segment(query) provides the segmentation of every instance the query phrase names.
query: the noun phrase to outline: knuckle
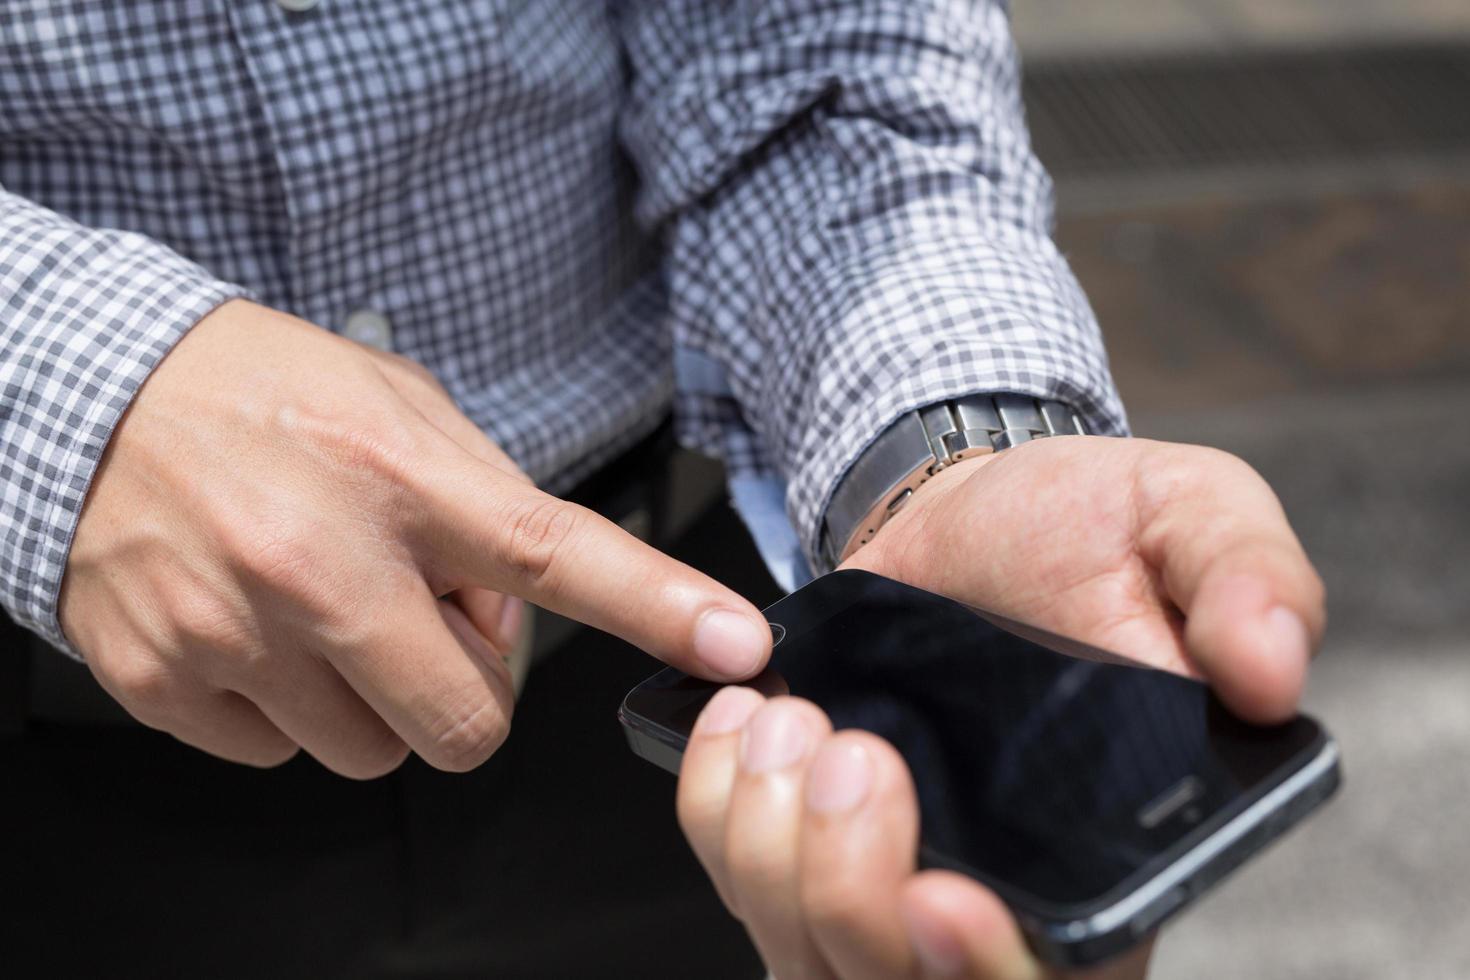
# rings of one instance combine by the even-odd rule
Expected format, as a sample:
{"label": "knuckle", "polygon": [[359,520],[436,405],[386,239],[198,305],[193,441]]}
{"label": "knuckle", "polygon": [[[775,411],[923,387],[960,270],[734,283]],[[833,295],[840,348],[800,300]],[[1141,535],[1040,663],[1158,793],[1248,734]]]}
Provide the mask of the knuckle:
{"label": "knuckle", "polygon": [[[225,535],[225,550],[231,564],[244,581],[262,590],[274,600],[284,600],[285,606],[294,612],[305,613],[313,623],[334,623],[345,610],[333,585],[341,570],[328,553],[333,544],[332,538],[308,522],[295,519],[275,521],[233,522]],[[191,613],[202,623],[212,622],[217,632],[221,623],[210,618],[220,616],[220,610],[204,607]],[[232,624],[227,628],[238,630],[243,626]]]}
{"label": "knuckle", "polygon": [[182,646],[186,648],[203,648],[226,653],[243,652],[248,646],[250,632],[231,603],[213,592],[195,589],[175,590],[168,600],[167,615]]}
{"label": "knuckle", "polygon": [[1213,468],[1227,469],[1236,472],[1254,471],[1243,459],[1227,450],[1212,446],[1192,444],[1177,447],[1179,451],[1174,454],[1175,462],[1182,468],[1187,468],[1203,476]]}
{"label": "knuckle", "polygon": [[436,768],[454,772],[466,772],[484,763],[503,743],[509,732],[509,722],[496,700],[488,698],[461,714],[448,716],[436,732],[432,733],[432,749],[426,760]]}
{"label": "knuckle", "polygon": [[360,780],[369,780],[382,777],[398,769],[406,759],[409,753],[408,746],[400,739],[395,736],[391,738],[381,738],[374,744],[360,748],[346,764],[338,767],[340,774],[349,778]]}
{"label": "knuckle", "polygon": [[335,416],[318,421],[316,436],[321,449],[343,470],[369,484],[384,487],[395,487],[403,484],[407,475],[412,472],[415,439],[407,422],[391,413],[383,412],[366,419]]}
{"label": "knuckle", "polygon": [[392,364],[409,376],[439,392],[447,393],[436,375],[424,365],[413,359],[398,353],[388,352],[384,355],[391,359]]}
{"label": "knuckle", "polygon": [[534,500],[524,506],[515,514],[507,527],[503,549],[503,557],[510,570],[521,579],[534,583],[547,583],[558,565],[558,556],[577,533],[584,518],[579,508],[563,501],[548,497]]}
{"label": "knuckle", "polygon": [[415,461],[422,458],[422,426],[414,424],[415,415],[374,403],[344,403],[324,397],[307,396],[277,410],[275,430],[281,439],[312,459],[324,474],[341,488],[352,493],[357,503],[386,508],[398,501],[416,471]]}
{"label": "knuckle", "polygon": [[725,859],[731,880],[737,892],[764,894],[781,887],[793,874],[792,856],[779,848],[746,846],[746,842],[727,840]]}
{"label": "knuckle", "polygon": [[226,548],[236,568],[253,580],[274,585],[291,585],[310,576],[320,561],[309,531],[291,520],[263,521],[236,520],[227,523]]}
{"label": "knuckle", "polygon": [[[860,833],[855,836],[840,831],[832,836],[822,835],[810,850],[805,839],[799,890],[799,904],[806,919],[815,929],[840,931],[863,928],[863,923],[872,920],[871,892],[865,885],[865,867],[863,861],[854,859],[860,850],[874,845],[877,839]],[[889,742],[871,733],[858,730],[846,730],[831,736],[834,743],[863,748],[873,771],[872,806],[889,807],[904,796],[913,799],[913,783],[903,758]],[[910,830],[900,831],[893,825],[888,825],[884,834],[902,833],[915,835],[906,841],[905,848],[917,847],[916,822]]]}
{"label": "knuckle", "polygon": [[1247,461],[1225,450],[1212,447],[1191,447],[1195,452],[1190,456],[1183,456],[1175,460],[1173,467],[1179,485],[1193,491],[1205,490],[1236,496],[1239,505],[1256,506],[1263,502],[1277,503],[1274,492],[1261,474]]}
{"label": "knuckle", "polygon": [[1146,523],[1155,518],[1175,513],[1178,506],[1208,500],[1225,505],[1220,515],[1241,513],[1243,508],[1257,506],[1263,495],[1275,500],[1265,482],[1248,463],[1227,451],[1208,446],[1164,444],[1140,455],[1134,487],[1137,512]]}
{"label": "knuckle", "polygon": [[1146,510],[1150,512],[1160,512],[1178,500],[1193,494],[1196,488],[1202,481],[1207,467],[1201,466],[1200,453],[1209,453],[1217,451],[1201,448],[1189,447],[1187,451],[1177,451],[1160,454],[1158,458],[1149,461],[1146,478],[1141,485],[1146,503]]}
{"label": "knuckle", "polygon": [[865,889],[852,887],[850,882],[840,877],[803,877],[799,891],[799,905],[806,920],[814,930],[843,932],[860,929],[869,914],[870,895]]}
{"label": "knuckle", "polygon": [[[367,587],[354,589],[345,588],[334,594],[325,592],[318,593],[317,604],[310,607],[312,618],[311,642],[317,653],[328,662],[335,662],[341,656],[356,656],[383,646],[381,625],[372,611],[392,608],[404,592],[392,593]],[[405,589],[418,586],[419,580],[404,584]]]}
{"label": "knuckle", "polygon": [[98,658],[97,671],[106,681],[109,688],[120,703],[146,724],[155,725],[167,717],[178,688],[178,683],[170,666],[145,653],[135,652]]}

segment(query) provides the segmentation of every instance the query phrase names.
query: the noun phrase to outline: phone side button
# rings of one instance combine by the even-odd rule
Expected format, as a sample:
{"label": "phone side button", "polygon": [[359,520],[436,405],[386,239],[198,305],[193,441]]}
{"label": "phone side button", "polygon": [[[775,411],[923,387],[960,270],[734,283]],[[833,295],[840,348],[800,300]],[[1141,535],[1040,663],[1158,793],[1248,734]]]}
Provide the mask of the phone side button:
{"label": "phone side button", "polygon": [[1156,899],[1135,917],[1130,924],[1130,930],[1135,936],[1140,937],[1150,932],[1174,911],[1184,904],[1188,897],[1188,892],[1186,886],[1180,885],[1170,889]]}

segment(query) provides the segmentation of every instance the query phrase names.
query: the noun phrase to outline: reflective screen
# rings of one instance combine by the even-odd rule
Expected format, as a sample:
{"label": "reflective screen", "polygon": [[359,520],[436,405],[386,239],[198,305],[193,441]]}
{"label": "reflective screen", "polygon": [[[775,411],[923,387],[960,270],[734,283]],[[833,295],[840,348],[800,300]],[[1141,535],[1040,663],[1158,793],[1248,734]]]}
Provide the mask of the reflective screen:
{"label": "reflective screen", "polygon": [[[920,799],[926,862],[964,868],[1018,900],[1070,906],[1100,898],[1181,842],[1238,809],[1317,741],[1319,729],[1306,718],[1272,729],[1244,725],[1227,714],[1200,683],[1140,667],[1078,644],[1008,624],[940,598],[862,573],[842,573],[817,582],[766,611],[787,630],[766,673],[752,683],[769,693],[785,691],[813,700],[829,713],[835,726],[867,728],[894,743],[913,771]],[[713,688],[670,671],[630,696],[629,707],[685,734]]]}

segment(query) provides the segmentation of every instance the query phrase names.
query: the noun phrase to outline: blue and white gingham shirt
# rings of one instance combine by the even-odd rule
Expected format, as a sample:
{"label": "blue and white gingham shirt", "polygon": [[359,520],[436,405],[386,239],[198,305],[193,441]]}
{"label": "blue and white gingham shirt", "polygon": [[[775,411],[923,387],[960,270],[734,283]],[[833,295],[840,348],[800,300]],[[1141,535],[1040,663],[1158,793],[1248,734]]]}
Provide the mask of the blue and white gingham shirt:
{"label": "blue and white gingham shirt", "polygon": [[836,481],[872,438],[905,410],[969,392],[1009,390],[1070,401],[1099,433],[1124,427],[1093,314],[1049,235],[1051,185],[1029,148],[1003,3],[956,0],[649,0],[645,2],[324,0],[296,13],[268,0],[0,0],[0,599],[17,620],[60,642],[56,602],[72,535],[95,467],[115,424],[149,371],[193,323],[226,298],[246,294],[335,330],[385,343],[433,369],[465,411],[546,488],[562,489],[648,430],[673,398],[681,440],[727,460],[736,494],[771,560],[784,529],[761,512],[764,488],[784,486],[788,535],[815,564],[820,515]]}

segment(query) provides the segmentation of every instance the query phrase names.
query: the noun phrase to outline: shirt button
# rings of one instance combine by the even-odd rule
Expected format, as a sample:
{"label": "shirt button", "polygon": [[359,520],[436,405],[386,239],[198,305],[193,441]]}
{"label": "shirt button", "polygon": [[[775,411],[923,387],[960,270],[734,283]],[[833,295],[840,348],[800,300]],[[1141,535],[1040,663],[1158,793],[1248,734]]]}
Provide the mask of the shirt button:
{"label": "shirt button", "polygon": [[375,310],[366,309],[353,312],[347,317],[344,327],[344,334],[350,339],[381,350],[390,350],[392,346],[392,330],[390,321],[384,314]]}
{"label": "shirt button", "polygon": [[319,0],[276,0],[277,4],[283,9],[289,12],[304,12],[313,8],[318,4]]}

